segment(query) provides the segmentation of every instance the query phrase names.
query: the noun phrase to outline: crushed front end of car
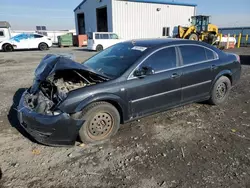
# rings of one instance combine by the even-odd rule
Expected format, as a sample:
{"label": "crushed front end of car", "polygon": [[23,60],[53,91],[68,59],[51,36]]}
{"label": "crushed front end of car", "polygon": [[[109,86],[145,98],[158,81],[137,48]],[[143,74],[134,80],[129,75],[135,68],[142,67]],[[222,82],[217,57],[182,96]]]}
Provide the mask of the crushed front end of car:
{"label": "crushed front end of car", "polygon": [[31,136],[40,143],[47,145],[73,145],[78,135],[78,132],[85,120],[81,119],[81,113],[69,114],[58,108],[59,105],[66,100],[69,92],[82,88],[104,82],[105,78],[88,70],[83,64],[77,63],[65,57],[53,55],[47,55],[41,62],[37,69],[36,69],[34,82],[31,88],[24,92],[20,101],[18,108],[18,118],[20,123]]}

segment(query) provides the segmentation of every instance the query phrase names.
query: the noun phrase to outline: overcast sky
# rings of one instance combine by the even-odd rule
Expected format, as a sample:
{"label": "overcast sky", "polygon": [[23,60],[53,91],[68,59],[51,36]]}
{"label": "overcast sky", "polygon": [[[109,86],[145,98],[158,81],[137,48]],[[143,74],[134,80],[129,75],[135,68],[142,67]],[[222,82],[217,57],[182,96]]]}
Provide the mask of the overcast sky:
{"label": "overcast sky", "polygon": [[[46,25],[48,30],[69,29],[73,29],[75,26],[74,15],[73,10],[82,0],[16,0],[0,0],[0,21],[8,21],[12,24],[12,29],[23,29],[25,30],[29,29],[34,30],[36,25]],[[250,0],[184,0],[174,0],[178,2],[194,3],[198,5],[197,10],[197,14],[204,14],[212,16],[212,22],[217,25],[222,27],[231,26],[250,26]],[[171,0],[165,0],[168,1],[173,1]]]}

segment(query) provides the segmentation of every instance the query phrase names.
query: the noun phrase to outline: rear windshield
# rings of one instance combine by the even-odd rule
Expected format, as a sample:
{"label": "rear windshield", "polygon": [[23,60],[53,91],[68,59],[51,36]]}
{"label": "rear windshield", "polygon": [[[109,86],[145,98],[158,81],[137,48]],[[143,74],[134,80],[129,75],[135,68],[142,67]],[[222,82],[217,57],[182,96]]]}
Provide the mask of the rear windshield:
{"label": "rear windshield", "polygon": [[93,38],[93,33],[87,33],[88,39],[92,40]]}
{"label": "rear windshield", "polygon": [[135,46],[131,43],[119,43],[99,53],[88,60],[84,62],[84,65],[103,75],[105,75],[112,78],[116,78],[120,76],[132,65],[147,51],[146,47],[139,46]]}

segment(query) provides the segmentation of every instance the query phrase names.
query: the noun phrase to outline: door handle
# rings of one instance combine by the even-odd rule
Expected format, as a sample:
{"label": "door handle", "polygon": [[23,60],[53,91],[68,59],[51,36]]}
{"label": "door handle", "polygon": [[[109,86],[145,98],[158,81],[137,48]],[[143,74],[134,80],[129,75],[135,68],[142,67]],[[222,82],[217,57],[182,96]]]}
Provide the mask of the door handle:
{"label": "door handle", "polygon": [[177,73],[173,73],[171,77],[172,79],[179,78],[181,76]]}
{"label": "door handle", "polygon": [[212,65],[211,68],[211,70],[214,70],[218,68],[216,65]]}

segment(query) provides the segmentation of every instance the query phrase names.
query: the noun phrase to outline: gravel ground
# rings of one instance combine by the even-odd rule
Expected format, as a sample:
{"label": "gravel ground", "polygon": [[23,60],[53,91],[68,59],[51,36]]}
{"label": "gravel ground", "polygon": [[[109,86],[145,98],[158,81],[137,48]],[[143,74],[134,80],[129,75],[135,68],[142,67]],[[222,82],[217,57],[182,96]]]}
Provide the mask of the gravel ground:
{"label": "gravel ground", "polygon": [[0,187],[27,188],[57,188],[84,187],[88,188],[103,187],[114,187],[149,188],[164,187],[169,188],[190,187],[194,188],[209,187],[215,188],[222,187],[229,187],[250,188],[250,182],[250,88],[250,48],[235,49],[231,51],[241,55],[243,67],[242,78],[239,84],[233,88],[229,100],[221,106],[211,106],[204,104],[195,104],[189,105],[144,118],[135,122],[123,125],[117,135],[107,142],[97,145],[81,145],[77,143],[72,147],[48,147],[33,142],[18,125],[14,110],[22,92],[31,85],[35,68],[46,53],[71,53],[77,61],[82,61],[94,54],[78,48],[69,48],[59,49],[55,48],[45,52],[33,51],[21,51],[10,53],[0,52],[0,129]]}

